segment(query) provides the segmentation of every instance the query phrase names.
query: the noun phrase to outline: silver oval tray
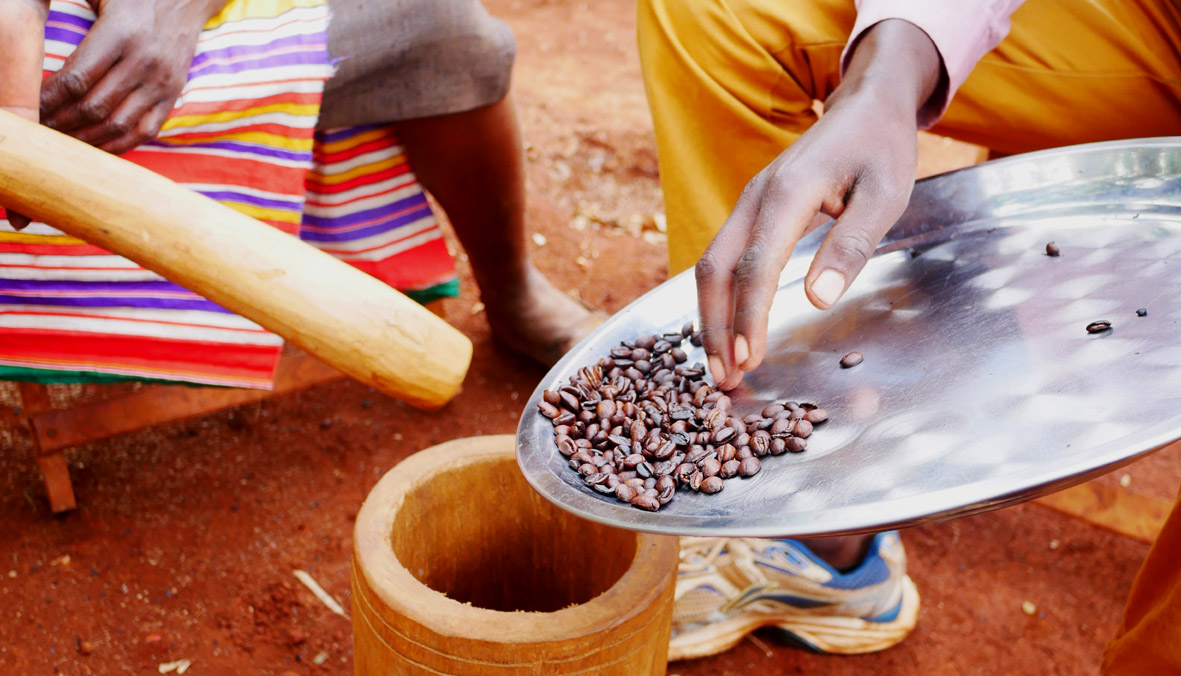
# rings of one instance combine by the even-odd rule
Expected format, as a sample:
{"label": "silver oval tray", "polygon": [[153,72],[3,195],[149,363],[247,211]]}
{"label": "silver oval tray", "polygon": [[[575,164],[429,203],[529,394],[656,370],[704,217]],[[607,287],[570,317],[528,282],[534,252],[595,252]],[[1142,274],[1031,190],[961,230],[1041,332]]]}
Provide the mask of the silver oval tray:
{"label": "silver oval tray", "polygon": [[[1091,478],[1181,437],[1181,137],[1086,145],[1016,156],[918,182],[908,209],[842,300],[831,312],[816,311],[806,300],[800,283],[826,228],[805,238],[783,273],[771,315],[768,360],[731,394],[738,416],[760,410],[768,401],[810,401],[827,409],[832,419],[816,429],[805,452],[765,458],[762,471],[752,479],[730,479],[716,496],[682,492],[656,514],[642,511],[590,491],[555,449],[551,422],[536,412],[543,388],[556,386],[627,338],[677,327],[696,316],[696,293],[691,271],[677,276],[633,302],[575,348],[546,376],[528,403],[518,429],[518,460],[527,479],[546,499],[585,518],[627,529],[683,535],[798,536],[864,532],[962,516],[1033,498]],[[866,355],[861,365],[841,370],[838,359],[853,349]],[[1112,321],[1112,331],[1089,335],[1085,326],[1099,318]],[[1044,254],[1049,240],[1060,245],[1060,258]],[[689,361],[705,361],[702,349],[694,348]]]}

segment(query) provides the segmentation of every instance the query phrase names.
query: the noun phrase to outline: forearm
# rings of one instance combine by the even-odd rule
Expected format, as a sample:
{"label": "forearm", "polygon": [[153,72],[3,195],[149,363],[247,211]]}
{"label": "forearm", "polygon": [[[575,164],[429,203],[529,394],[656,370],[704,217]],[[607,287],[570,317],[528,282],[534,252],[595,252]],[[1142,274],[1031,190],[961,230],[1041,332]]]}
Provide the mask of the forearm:
{"label": "forearm", "polygon": [[0,0],[0,44],[5,46],[0,58],[0,107],[35,120],[38,116],[40,87],[44,54],[44,26],[47,15],[47,3],[40,0]]}
{"label": "forearm", "polygon": [[946,87],[946,77],[938,50],[925,32],[913,24],[903,20],[891,19],[877,23],[862,36],[855,46],[842,81],[826,102],[826,109],[833,109],[850,100],[871,100],[888,112],[914,116],[934,94]]}

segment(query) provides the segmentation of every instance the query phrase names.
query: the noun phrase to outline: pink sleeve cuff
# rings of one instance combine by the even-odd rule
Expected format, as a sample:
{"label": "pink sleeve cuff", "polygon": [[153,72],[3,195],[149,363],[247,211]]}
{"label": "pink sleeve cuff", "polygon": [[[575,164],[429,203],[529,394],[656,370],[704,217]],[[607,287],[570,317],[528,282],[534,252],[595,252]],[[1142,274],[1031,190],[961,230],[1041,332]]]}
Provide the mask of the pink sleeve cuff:
{"label": "pink sleeve cuff", "polygon": [[941,98],[938,94],[919,111],[918,127],[925,129],[935,124],[942,115],[954,94],[967,78],[978,61],[1001,42],[1009,31],[1011,15],[1023,0],[868,0],[857,0],[858,16],[842,57],[842,76],[847,66],[849,58],[861,35],[876,23],[888,19],[902,19],[914,24],[929,36],[941,56],[949,85]]}

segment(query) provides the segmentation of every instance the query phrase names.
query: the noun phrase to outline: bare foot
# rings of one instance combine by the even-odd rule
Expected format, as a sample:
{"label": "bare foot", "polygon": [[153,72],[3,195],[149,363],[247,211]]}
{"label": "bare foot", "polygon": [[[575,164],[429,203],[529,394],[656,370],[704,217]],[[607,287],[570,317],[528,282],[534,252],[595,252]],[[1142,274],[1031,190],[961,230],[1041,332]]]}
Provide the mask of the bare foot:
{"label": "bare foot", "polygon": [[576,344],[607,318],[604,313],[592,310],[559,290],[537,270],[531,268],[523,289],[492,288],[480,290],[485,310],[494,339],[509,349],[524,355],[547,367],[553,366]]}

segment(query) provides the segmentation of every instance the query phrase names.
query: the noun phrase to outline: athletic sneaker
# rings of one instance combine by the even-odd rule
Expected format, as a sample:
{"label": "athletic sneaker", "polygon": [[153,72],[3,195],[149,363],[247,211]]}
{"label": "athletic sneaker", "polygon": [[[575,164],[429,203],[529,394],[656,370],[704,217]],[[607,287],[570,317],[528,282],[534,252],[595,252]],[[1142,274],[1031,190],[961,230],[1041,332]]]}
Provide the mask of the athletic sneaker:
{"label": "athletic sneaker", "polygon": [[703,657],[725,651],[756,629],[769,626],[782,638],[823,653],[854,654],[880,651],[902,641],[916,623],[920,595],[906,572],[905,551],[896,530],[876,534],[863,563],[847,573],[837,571],[797,541],[747,538],[682,538],[669,660]]}

